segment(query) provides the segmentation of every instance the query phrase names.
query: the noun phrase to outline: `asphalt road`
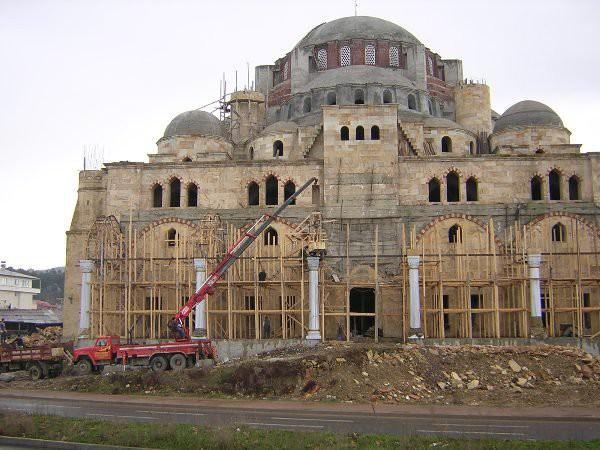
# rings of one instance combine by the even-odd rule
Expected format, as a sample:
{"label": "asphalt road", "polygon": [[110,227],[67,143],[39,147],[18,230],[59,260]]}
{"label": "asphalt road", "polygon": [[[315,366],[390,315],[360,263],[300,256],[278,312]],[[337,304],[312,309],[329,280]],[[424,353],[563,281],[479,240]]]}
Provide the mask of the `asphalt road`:
{"label": "asphalt road", "polygon": [[403,406],[387,405],[325,404],[314,402],[223,400],[219,399],[199,400],[182,397],[152,397],[35,391],[1,390],[0,395],[0,411],[13,411],[107,420],[120,422],[181,423],[216,426],[241,425],[266,429],[284,429],[306,431],[318,431],[431,435],[466,438],[559,440],[570,439],[600,439],[600,411],[596,408],[527,408],[523,409],[478,407]]}

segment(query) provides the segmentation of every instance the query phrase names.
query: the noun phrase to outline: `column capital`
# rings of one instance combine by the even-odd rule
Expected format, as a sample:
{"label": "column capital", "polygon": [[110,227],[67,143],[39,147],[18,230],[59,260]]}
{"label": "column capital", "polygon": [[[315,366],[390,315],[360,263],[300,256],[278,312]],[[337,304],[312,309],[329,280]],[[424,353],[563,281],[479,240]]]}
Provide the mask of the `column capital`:
{"label": "column capital", "polygon": [[93,269],[94,265],[93,261],[91,260],[80,260],[79,265],[83,273],[91,273]]}
{"label": "column capital", "polygon": [[202,258],[194,258],[194,260],[193,261],[196,272],[202,271],[206,271],[206,259]]}
{"label": "column capital", "polygon": [[408,256],[407,257],[407,261],[410,269],[418,269],[419,267],[420,260],[420,256],[416,255],[410,255]]}
{"label": "column capital", "polygon": [[527,262],[530,267],[533,268],[539,268],[541,263],[541,254],[537,253],[532,253],[534,254],[528,254],[527,258]]}
{"label": "column capital", "polygon": [[318,270],[320,261],[319,257],[311,256],[307,257],[307,258],[308,269],[312,271],[313,270]]}

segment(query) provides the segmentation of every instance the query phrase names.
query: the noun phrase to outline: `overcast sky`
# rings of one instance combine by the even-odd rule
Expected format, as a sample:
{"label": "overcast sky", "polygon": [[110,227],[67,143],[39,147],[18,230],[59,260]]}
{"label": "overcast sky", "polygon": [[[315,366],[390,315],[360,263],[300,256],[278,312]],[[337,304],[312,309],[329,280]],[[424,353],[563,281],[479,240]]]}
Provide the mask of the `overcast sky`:
{"label": "overcast sky", "polygon": [[[69,227],[76,200],[77,177],[85,147],[103,149],[105,161],[146,161],[170,120],[177,114],[206,104],[218,98],[220,79],[224,71],[230,87],[238,69],[241,88],[246,78],[246,65],[268,64],[292,49],[302,36],[319,23],[354,14],[353,0],[251,1],[106,1],[70,1],[0,0],[0,258],[12,266],[39,269],[65,265],[65,232]],[[553,108],[572,132],[572,142],[584,144],[583,151],[600,151],[600,134],[594,121],[599,103],[600,44],[600,1],[594,0],[439,1],[435,0],[404,1],[364,0],[359,3],[359,14],[380,17],[399,24],[444,58],[462,58],[465,77],[485,79],[491,87],[492,107],[499,113],[523,98],[541,101]]]}

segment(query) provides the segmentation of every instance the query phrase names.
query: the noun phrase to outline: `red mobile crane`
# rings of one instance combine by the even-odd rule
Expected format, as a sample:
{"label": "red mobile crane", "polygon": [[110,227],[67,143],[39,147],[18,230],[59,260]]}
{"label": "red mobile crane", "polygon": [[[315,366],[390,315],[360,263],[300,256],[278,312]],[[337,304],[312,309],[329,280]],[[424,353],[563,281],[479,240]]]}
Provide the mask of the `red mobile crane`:
{"label": "red mobile crane", "polygon": [[192,365],[201,358],[214,358],[215,354],[214,348],[208,339],[190,340],[189,331],[184,325],[184,321],[189,315],[195,306],[214,292],[214,286],[218,281],[241,255],[274,220],[305,190],[318,180],[313,177],[297,190],[281,205],[272,214],[263,214],[227,252],[223,259],[186,303],[169,322],[169,328],[176,341],[156,344],[121,344],[119,336],[101,336],[96,339],[94,345],[75,349],[73,356],[73,362],[78,372],[82,374],[89,373],[93,370],[99,372],[107,365],[128,364],[143,366],[149,366],[156,371],[161,371],[169,368],[179,370]]}

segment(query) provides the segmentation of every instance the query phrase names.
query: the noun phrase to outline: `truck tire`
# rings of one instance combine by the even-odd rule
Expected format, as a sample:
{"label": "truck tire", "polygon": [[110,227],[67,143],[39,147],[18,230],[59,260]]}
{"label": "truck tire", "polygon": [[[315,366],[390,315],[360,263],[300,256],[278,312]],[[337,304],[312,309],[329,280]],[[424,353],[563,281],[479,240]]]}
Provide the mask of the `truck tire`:
{"label": "truck tire", "polygon": [[75,365],[75,369],[78,374],[81,375],[87,375],[91,373],[92,371],[92,366],[91,362],[87,359],[82,359],[78,361],[77,361]]}
{"label": "truck tire", "polygon": [[174,354],[170,357],[170,361],[169,361],[171,369],[175,371],[180,371],[186,368],[187,364],[187,362],[185,356],[181,354]]}
{"label": "truck tire", "polygon": [[29,373],[32,380],[38,380],[44,378],[44,372],[42,368],[39,364],[35,363],[34,363],[30,366],[29,371]]}
{"label": "truck tire", "polygon": [[153,357],[150,361],[150,365],[151,369],[155,372],[160,372],[165,371],[168,367],[167,359],[163,356],[162,355],[158,355]]}

